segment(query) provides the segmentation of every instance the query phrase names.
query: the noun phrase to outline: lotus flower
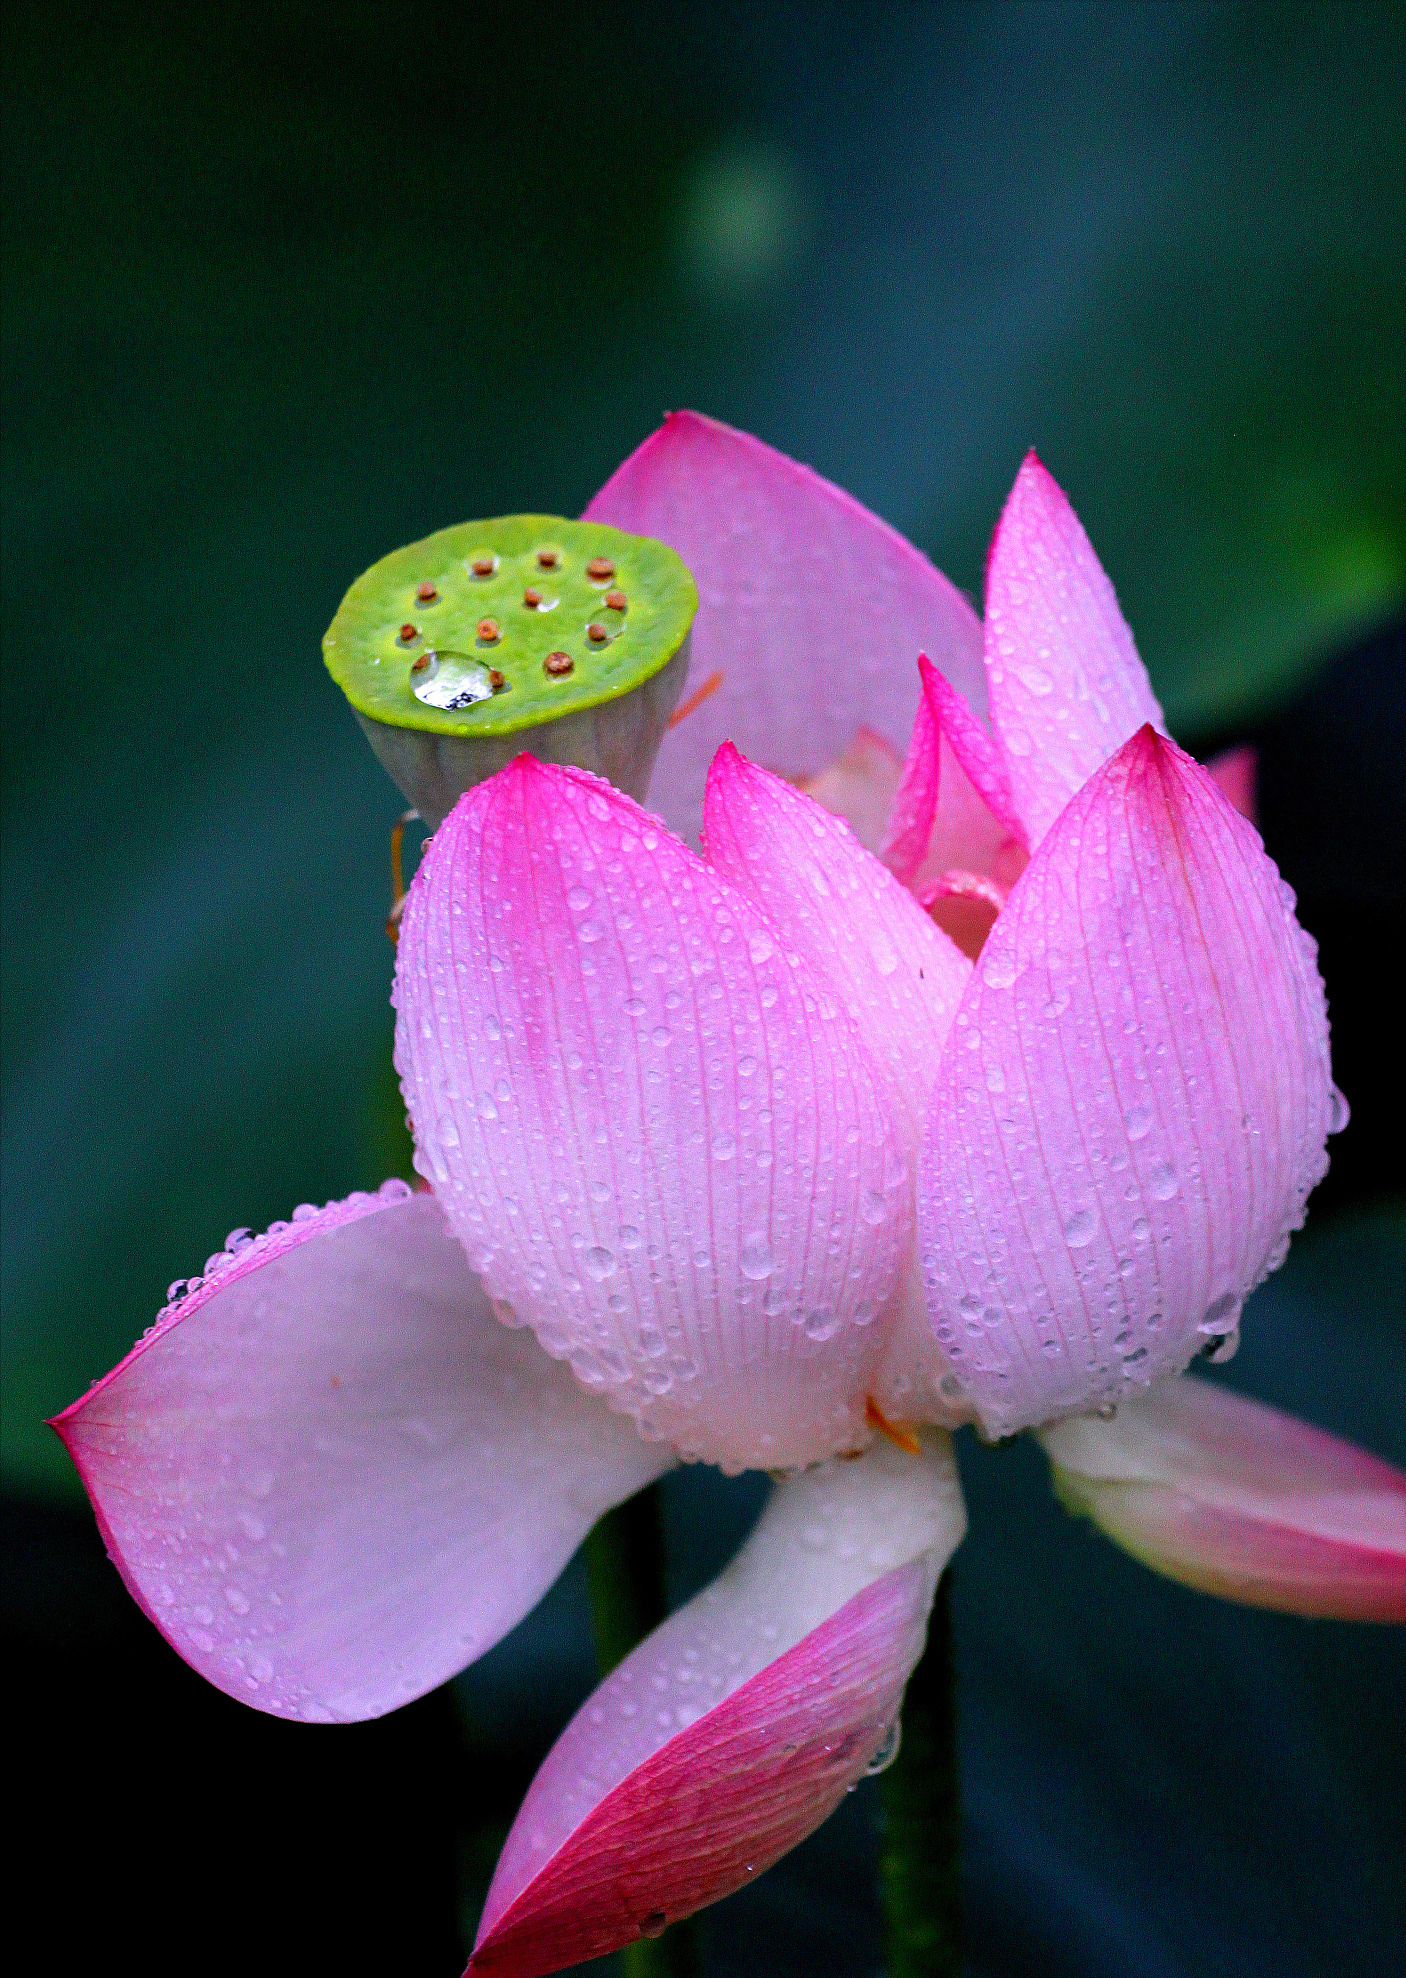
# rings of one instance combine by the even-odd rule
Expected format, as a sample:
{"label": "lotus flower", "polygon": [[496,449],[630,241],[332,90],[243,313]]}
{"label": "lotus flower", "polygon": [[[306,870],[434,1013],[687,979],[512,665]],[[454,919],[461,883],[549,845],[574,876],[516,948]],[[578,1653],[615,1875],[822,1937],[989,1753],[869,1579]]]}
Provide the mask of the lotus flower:
{"label": "lotus flower", "polygon": [[[889,1740],[942,1568],[965,1529],[949,1429],[1041,1433],[1063,1498],[1159,1569],[1234,1598],[1317,1613],[1406,1618],[1406,1478],[1367,1455],[1183,1371],[1230,1348],[1246,1294],[1281,1260],[1340,1120],[1315,951],[1256,832],[1215,779],[1172,744],[1111,588],[1066,500],[1032,455],[1019,472],[988,561],[985,624],[918,552],[839,491],[739,433],[681,414],[623,465],[587,513],[674,543],[699,580],[693,665],[723,687],[665,741],[652,792],[662,820],[585,772],[520,759],[464,796],[428,847],[405,908],[396,968],[397,1061],[428,1193],[393,1184],[230,1242],[113,1373],[58,1419],[128,1587],[168,1638],[210,1681],[264,1710],[317,1721],[373,1716],[431,1688],[481,1654],[534,1605],[597,1517],[682,1458],[780,1473],[762,1521],[728,1570],[617,1667],[569,1725],[532,1786],[497,1867],[470,1968],[535,1974],[629,1941],[736,1888],[816,1826]],[[1244,806],[1244,759],[1219,771]]]}

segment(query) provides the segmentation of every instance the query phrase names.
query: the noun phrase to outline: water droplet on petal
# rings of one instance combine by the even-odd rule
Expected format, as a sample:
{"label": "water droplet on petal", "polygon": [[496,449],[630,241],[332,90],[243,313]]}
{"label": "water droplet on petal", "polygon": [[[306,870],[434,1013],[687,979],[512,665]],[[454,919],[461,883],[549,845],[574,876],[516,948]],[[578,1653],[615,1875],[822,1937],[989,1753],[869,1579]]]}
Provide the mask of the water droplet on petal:
{"label": "water droplet on petal", "polygon": [[865,1776],[874,1776],[883,1772],[893,1764],[899,1753],[901,1742],[901,1720],[897,1716],[886,1729],[881,1743],[865,1767]]}
{"label": "water droplet on petal", "polygon": [[772,1268],[772,1252],[766,1233],[754,1233],[746,1238],[741,1246],[739,1262],[742,1275],[753,1281],[761,1281],[769,1275]]}

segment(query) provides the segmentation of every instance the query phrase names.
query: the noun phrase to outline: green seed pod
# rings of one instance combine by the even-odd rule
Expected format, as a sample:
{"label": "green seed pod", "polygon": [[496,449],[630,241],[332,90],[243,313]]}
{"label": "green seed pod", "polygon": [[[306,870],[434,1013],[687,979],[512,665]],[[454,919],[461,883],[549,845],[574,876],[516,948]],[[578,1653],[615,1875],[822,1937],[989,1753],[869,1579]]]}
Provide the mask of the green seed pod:
{"label": "green seed pod", "polygon": [[384,557],[351,585],[322,643],[326,665],[348,699],[380,762],[433,829],[463,792],[523,752],[592,769],[642,801],[657,750],[687,674],[690,625],[698,604],[695,582],[675,551],[660,542],[603,525],[548,516],[519,515],[455,525]]}

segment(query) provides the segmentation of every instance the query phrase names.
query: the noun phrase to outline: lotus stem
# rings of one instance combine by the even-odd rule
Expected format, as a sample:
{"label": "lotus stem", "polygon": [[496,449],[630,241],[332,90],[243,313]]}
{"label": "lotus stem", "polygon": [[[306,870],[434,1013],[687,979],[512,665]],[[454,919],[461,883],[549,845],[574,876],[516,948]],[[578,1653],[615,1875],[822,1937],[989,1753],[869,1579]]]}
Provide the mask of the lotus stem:
{"label": "lotus stem", "polygon": [[885,1967],[890,1978],[961,1978],[962,1934],[960,1871],[961,1821],[949,1567],[938,1583],[925,1651],[908,1684],[902,1715],[902,1738],[899,1755],[882,1777],[885,1830],[880,1859]]}
{"label": "lotus stem", "polygon": [[[586,1541],[585,1558],[590,1588],[601,1678],[605,1678],[668,1614],[664,1543],[659,1486],[653,1484],[599,1520]],[[659,1938],[639,1938],[620,1953],[621,1978],[699,1978],[701,1964],[695,1923],[689,1919],[671,1926]]]}

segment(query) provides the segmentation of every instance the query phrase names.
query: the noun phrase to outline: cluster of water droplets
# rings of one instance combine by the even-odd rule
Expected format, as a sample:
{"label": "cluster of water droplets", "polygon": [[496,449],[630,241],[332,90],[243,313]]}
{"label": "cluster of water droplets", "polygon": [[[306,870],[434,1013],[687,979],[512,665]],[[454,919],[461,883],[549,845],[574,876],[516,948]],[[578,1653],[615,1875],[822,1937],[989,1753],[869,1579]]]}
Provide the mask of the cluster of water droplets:
{"label": "cluster of water droplets", "polygon": [[[652,1435],[731,1467],[814,1457],[854,1441],[875,1346],[870,1337],[908,1234],[909,1173],[890,1153],[878,1087],[868,1069],[797,1049],[798,1035],[849,1036],[829,984],[804,974],[775,931],[700,862],[684,865],[643,813],[576,790],[577,809],[511,852],[513,879],[488,880],[471,905],[464,885],[422,878],[419,897],[433,920],[434,961],[412,928],[402,933],[397,1060],[416,1127],[417,1165],[439,1194],[485,1283],[532,1326],[543,1346]],[[546,896],[566,908],[548,938],[528,903]],[[775,1432],[756,1414],[769,1390],[786,1416]],[[732,1363],[757,1364],[739,1406]],[[820,1379],[801,1369],[805,1355],[831,1356]]]}
{"label": "cluster of water droplets", "polygon": [[373,1193],[357,1190],[341,1201],[317,1205],[306,1203],[296,1205],[288,1219],[275,1220],[260,1235],[243,1225],[230,1230],[221,1249],[208,1256],[200,1273],[174,1280],[167,1286],[165,1306],[152,1325],[146,1328],[143,1337],[149,1336],[196,1292],[216,1284],[237,1265],[248,1267],[281,1241],[291,1229],[314,1221],[331,1209],[340,1208],[351,1213],[376,1201],[386,1202],[407,1199],[413,1191],[408,1183],[392,1177]]}

